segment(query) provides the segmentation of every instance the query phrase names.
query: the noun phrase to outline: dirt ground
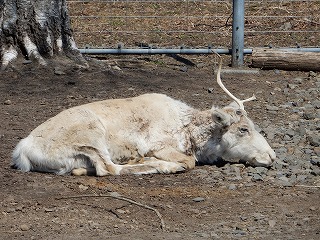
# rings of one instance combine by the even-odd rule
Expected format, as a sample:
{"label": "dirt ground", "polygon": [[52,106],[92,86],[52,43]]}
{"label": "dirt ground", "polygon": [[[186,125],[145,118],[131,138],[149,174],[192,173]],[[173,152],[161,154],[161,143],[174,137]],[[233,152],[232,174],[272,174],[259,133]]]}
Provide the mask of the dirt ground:
{"label": "dirt ground", "polygon": [[[314,186],[319,183],[319,176],[315,176],[305,185],[287,187],[275,184],[270,181],[254,181],[244,178],[233,179],[221,174],[221,167],[213,166],[198,166],[193,170],[178,174],[166,175],[120,176],[95,177],[91,176],[60,176],[43,173],[23,173],[10,168],[11,152],[20,139],[26,137],[36,126],[66,108],[98,100],[110,98],[130,97],[149,92],[165,93],[200,109],[209,108],[212,104],[222,106],[229,103],[229,99],[216,85],[213,74],[214,56],[200,56],[177,60],[169,56],[110,56],[99,61],[92,59],[89,70],[38,69],[26,64],[22,68],[1,73],[0,88],[0,111],[1,119],[0,140],[0,239],[236,239],[320,239],[320,189]],[[273,94],[274,88],[286,85],[294,76],[307,79],[308,73],[301,72],[262,71],[258,74],[223,74],[223,78],[228,89],[241,97],[250,97],[254,92],[259,100],[247,104],[246,109],[254,122],[259,123],[270,119],[276,128],[280,121],[289,121],[287,113],[269,116],[265,106],[280,104],[286,100],[284,94]],[[110,195],[132,199],[135,203],[110,197]],[[161,219],[153,209],[160,211],[165,227],[161,229]],[[278,148],[280,143],[269,142],[273,146]],[[302,86],[308,87],[309,82],[305,81]]]}

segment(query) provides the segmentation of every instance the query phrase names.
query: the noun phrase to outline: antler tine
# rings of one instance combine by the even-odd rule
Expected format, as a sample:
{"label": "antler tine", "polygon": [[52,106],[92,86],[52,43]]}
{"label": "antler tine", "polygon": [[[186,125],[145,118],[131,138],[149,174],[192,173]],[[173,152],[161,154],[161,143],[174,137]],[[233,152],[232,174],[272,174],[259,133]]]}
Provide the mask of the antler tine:
{"label": "antler tine", "polygon": [[228,90],[227,89],[223,84],[221,78],[221,73],[222,63],[222,59],[220,55],[218,53],[214,52],[219,58],[219,65],[217,75],[217,82],[224,92],[229,96],[238,104],[240,109],[243,110],[244,110],[244,106],[243,103],[246,102],[251,101],[256,99],[255,95],[247,99],[243,100],[241,100],[236,97]]}

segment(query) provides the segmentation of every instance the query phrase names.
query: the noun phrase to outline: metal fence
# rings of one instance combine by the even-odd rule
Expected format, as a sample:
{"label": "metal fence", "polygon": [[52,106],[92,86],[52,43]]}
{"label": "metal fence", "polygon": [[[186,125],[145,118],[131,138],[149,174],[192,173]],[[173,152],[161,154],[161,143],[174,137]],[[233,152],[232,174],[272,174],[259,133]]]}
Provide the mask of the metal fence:
{"label": "metal fence", "polygon": [[[166,48],[184,46],[196,48],[211,45],[217,48],[221,47],[226,48],[231,48],[232,20],[232,0],[111,0],[67,0],[68,5],[76,40],[80,49],[89,46],[95,48],[113,48],[120,42],[129,48],[150,45]],[[301,1],[293,0],[245,0],[245,47],[259,47],[271,45],[278,47],[320,47],[320,0]]]}

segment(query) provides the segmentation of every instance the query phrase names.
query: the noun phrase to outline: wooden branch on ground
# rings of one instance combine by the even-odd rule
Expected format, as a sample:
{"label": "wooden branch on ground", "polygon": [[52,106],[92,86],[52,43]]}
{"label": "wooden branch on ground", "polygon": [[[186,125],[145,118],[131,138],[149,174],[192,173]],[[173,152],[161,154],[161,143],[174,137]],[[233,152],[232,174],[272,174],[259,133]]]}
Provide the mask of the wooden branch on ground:
{"label": "wooden branch on ground", "polygon": [[255,48],[252,54],[252,66],[257,68],[266,69],[277,69],[295,71],[320,71],[320,52],[310,52],[288,51],[277,49]]}
{"label": "wooden branch on ground", "polygon": [[320,184],[319,186],[305,185],[296,185],[294,186],[299,187],[312,188],[320,188]]}
{"label": "wooden branch on ground", "polygon": [[128,198],[120,196],[119,194],[114,194],[110,193],[112,194],[108,194],[90,195],[78,195],[74,196],[58,197],[55,199],[59,200],[64,199],[79,198],[98,197],[105,197],[114,198],[120,200],[125,201],[138,206],[154,211],[160,220],[161,224],[161,226],[160,226],[162,230],[165,230],[165,224],[163,219],[162,216],[158,210],[154,208],[144,204],[140,203]]}

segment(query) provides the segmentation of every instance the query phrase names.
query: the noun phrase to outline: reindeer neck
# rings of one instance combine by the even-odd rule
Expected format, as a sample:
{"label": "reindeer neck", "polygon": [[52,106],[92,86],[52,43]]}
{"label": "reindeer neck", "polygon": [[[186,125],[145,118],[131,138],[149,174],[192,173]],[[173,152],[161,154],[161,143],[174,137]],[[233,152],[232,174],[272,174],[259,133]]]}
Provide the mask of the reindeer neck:
{"label": "reindeer neck", "polygon": [[207,141],[211,136],[214,129],[215,124],[212,120],[211,111],[209,110],[205,110],[207,111],[200,111],[194,114],[190,123],[188,126],[188,128],[190,135],[190,139],[193,146],[193,148],[201,148]]}

